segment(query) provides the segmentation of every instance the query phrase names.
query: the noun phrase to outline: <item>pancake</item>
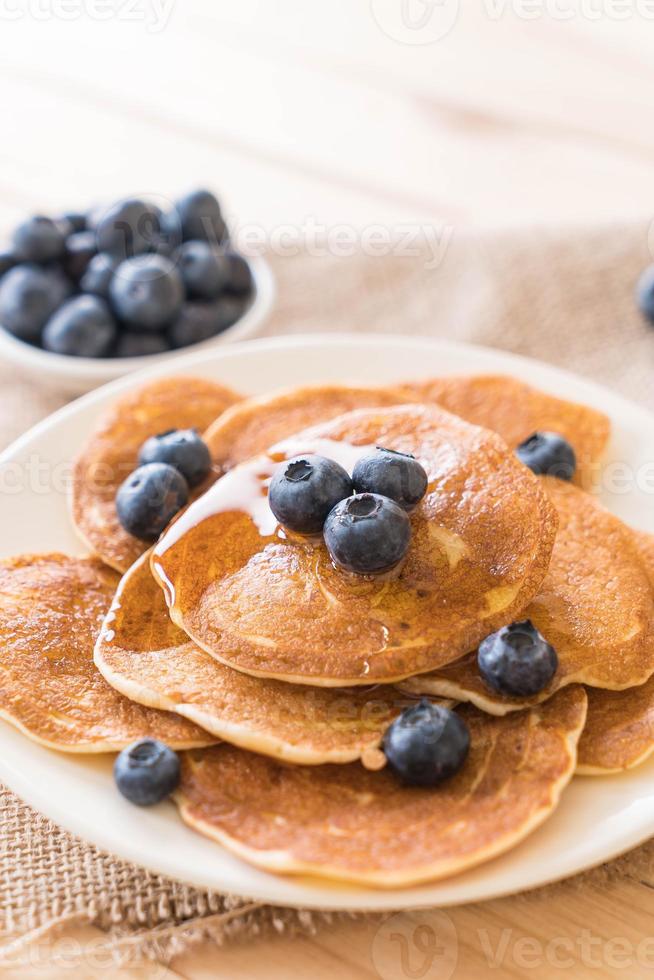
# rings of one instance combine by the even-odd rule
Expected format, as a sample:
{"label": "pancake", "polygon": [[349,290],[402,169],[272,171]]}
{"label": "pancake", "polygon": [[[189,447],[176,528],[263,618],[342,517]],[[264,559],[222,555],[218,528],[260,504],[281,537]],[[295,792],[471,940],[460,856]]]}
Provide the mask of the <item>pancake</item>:
{"label": "pancake", "polygon": [[316,423],[325,422],[355,409],[383,407],[405,403],[408,393],[390,388],[349,387],[340,385],[324,385],[286,389],[243,401],[229,409],[204,434],[213,458],[224,471],[266,450],[272,445]]}
{"label": "pancake", "polygon": [[545,477],[542,482],[559,515],[559,527],[549,569],[539,593],[521,617],[530,619],[557,651],[559,666],[551,684],[534,699],[505,698],[485,685],[478,671],[476,653],[471,653],[435,673],[406,680],[402,686],[405,691],[470,701],[483,710],[496,714],[503,714],[546,699],[556,690],[567,684],[581,682],[596,688],[619,690],[644,684],[654,671],[654,539],[651,535],[636,534],[608,511],[593,497],[555,478]]}
{"label": "pancake", "polygon": [[644,684],[622,691],[607,691],[588,688],[588,713],[586,725],[580,741],[577,772],[584,775],[603,775],[633,768],[646,760],[654,751],[654,676]]}
{"label": "pancake", "polygon": [[178,749],[210,744],[213,739],[188,721],[171,714],[135,705],[109,687],[93,664],[93,647],[100,625],[115,592],[118,576],[95,559],[69,558],[59,553],[11,558],[0,563],[0,716],[38,743],[66,752],[107,752],[120,750],[142,736],[157,738]]}
{"label": "pancake", "polygon": [[266,870],[286,874],[311,874],[380,887],[406,886],[453,875],[507,851],[529,834],[553,811],[575,768],[577,743],[586,715],[586,696],[582,687],[571,687],[537,708],[502,718],[488,716],[467,705],[458,710],[470,728],[472,748],[461,772],[434,790],[403,786],[389,770],[370,773],[357,764],[311,768],[285,765],[223,744],[183,755],[181,784],[176,797],[183,821],[247,861]]}
{"label": "pancake", "polygon": [[247,749],[299,764],[344,763],[356,760],[378,747],[387,727],[407,704],[407,698],[393,688],[358,688],[354,690],[319,689],[248,676],[222,664],[194,644],[169,618],[163,593],[153,579],[146,554],[139,559],[122,580],[95,647],[95,663],[107,681],[121,693],[139,703],[176,712],[220,738]]}
{"label": "pancake", "polygon": [[[468,424],[437,407],[403,406],[353,412],[300,434],[227,473],[168,529],[152,551],[151,567],[167,595],[173,620],[197,643],[221,661],[244,672],[293,682],[330,686],[388,683],[457,659],[490,632],[515,618],[535,595],[547,570],[556,529],[556,514],[539,482],[494,433]],[[302,452],[318,452],[335,458],[350,470],[355,459],[376,444],[417,455],[430,475],[426,497],[411,515],[413,540],[403,565],[392,574],[375,578],[350,575],[334,568],[322,541],[288,535],[278,526],[267,503],[267,484],[279,461]]]}
{"label": "pancake", "polygon": [[77,531],[89,548],[107,564],[119,571],[125,571],[149,546],[127,533],[119,523],[115,507],[115,497],[118,487],[137,465],[138,450],[149,436],[174,428],[196,428],[202,431],[226,409],[239,400],[239,396],[225,387],[199,378],[180,376],[153,382],[123,396],[110,409],[75,462],[73,473],[71,500],[72,518]]}
{"label": "pancake", "polygon": [[420,382],[413,382],[403,385],[407,400],[433,402],[472,423],[496,431],[512,449],[537,430],[557,432],[565,437],[575,449],[578,466],[575,482],[587,488],[591,486],[610,434],[610,422],[604,414],[587,406],[554,397],[509,376],[497,375],[440,377]]}

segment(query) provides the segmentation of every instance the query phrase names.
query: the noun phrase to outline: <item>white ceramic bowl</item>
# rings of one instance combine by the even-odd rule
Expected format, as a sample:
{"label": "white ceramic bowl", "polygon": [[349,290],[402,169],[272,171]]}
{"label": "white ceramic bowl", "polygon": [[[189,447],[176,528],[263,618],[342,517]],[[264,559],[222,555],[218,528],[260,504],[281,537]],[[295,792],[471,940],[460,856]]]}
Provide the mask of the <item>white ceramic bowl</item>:
{"label": "white ceramic bowl", "polygon": [[189,347],[158,354],[125,358],[86,358],[57,354],[34,347],[18,339],[0,327],[0,360],[13,363],[22,374],[32,378],[41,385],[72,395],[79,395],[135,371],[172,362],[191,351],[208,350],[227,343],[245,340],[255,335],[271,310],[275,294],[275,281],[269,265],[262,257],[247,258],[253,274],[255,291],[253,301],[242,317],[233,325],[214,337]]}

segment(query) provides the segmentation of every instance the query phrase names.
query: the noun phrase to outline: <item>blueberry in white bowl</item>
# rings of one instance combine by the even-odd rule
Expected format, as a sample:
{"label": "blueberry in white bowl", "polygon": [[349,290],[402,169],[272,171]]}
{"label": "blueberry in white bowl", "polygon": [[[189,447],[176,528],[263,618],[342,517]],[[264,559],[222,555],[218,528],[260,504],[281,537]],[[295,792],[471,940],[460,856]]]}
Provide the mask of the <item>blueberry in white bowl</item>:
{"label": "blueberry in white bowl", "polygon": [[125,323],[144,330],[158,330],[173,322],[180,310],[184,299],[184,287],[179,271],[173,262],[165,256],[150,254],[127,259],[118,266],[110,285],[109,298],[116,315]]}
{"label": "blueberry in white bowl", "polygon": [[29,218],[17,227],[13,236],[13,244],[15,251],[24,261],[41,263],[48,262],[61,258],[65,253],[66,239],[61,227],[53,220],[46,216],[39,215]]}
{"label": "blueberry in white bowl", "polygon": [[178,786],[180,779],[180,763],[178,755],[171,749],[159,740],[144,738],[133,743],[119,753],[114,764],[114,777],[117,788],[128,801],[139,806],[152,806],[167,798]]}
{"label": "blueberry in white bowl", "polygon": [[104,300],[97,296],[81,295],[70,299],[51,316],[44,328],[42,341],[44,349],[60,354],[90,357],[101,357],[109,354],[117,337],[117,325],[109,307]]}
{"label": "blueberry in white bowl", "polygon": [[58,307],[62,305],[72,291],[71,285],[59,272],[42,268],[34,264],[19,264],[6,273],[0,281],[0,321],[6,330],[22,340],[37,343],[40,339],[43,328],[50,317]]}

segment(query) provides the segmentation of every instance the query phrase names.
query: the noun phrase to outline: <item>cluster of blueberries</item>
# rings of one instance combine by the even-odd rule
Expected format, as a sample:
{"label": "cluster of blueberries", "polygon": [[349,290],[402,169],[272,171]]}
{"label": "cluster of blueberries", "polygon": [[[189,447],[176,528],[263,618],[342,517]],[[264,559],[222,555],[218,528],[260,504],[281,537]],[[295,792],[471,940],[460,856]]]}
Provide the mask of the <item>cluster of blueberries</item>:
{"label": "cluster of blueberries", "polygon": [[379,574],[396,566],[406,555],[412,535],[408,516],[426,493],[428,478],[423,466],[412,455],[378,447],[375,451],[356,461],[351,478],[345,469],[332,459],[312,454],[293,457],[278,468],[270,483],[268,500],[273,514],[284,527],[296,533],[306,535],[323,534],[325,543],[334,564],[345,570],[359,574]]}
{"label": "cluster of blueberries", "polygon": [[[333,562],[342,568],[362,574],[375,574],[394,566],[405,556],[410,540],[410,524],[407,514],[421,501],[429,482],[425,470],[413,456],[380,448],[356,462],[352,477],[335,461],[316,455],[297,456],[279,467],[269,486],[269,502],[275,516],[287,529],[306,536],[322,532]],[[381,745],[389,767],[407,786],[434,787],[457,773],[465,763],[470,747],[469,729],[461,717],[450,709],[425,699],[403,711],[385,732]],[[489,687],[505,697],[533,697],[545,689],[558,669],[557,653],[529,619],[507,625],[484,639],[479,646],[477,658],[479,672]],[[120,753],[115,765],[115,779],[120,792],[135,804],[147,805],[161,801],[174,790],[179,780],[179,761],[176,753],[158,741],[142,740]],[[138,460],[143,463],[122,486],[147,499],[145,475],[157,473],[149,467],[166,465],[180,476],[189,466],[181,446],[195,446],[190,456],[195,467],[201,458],[207,462],[201,480],[209,468],[209,453],[196,433],[176,432],[153,437],[145,443]],[[576,460],[573,448],[560,434],[536,432],[517,447],[516,454],[534,473],[570,480],[574,476]],[[159,480],[171,474],[159,471]],[[201,443],[207,455],[197,448]]]}
{"label": "cluster of blueberries", "polygon": [[153,541],[157,539],[173,518],[188,502],[190,489],[200,484],[207,476],[211,468],[211,458],[207,445],[194,429],[180,430],[172,429],[148,438],[141,447],[138,454],[138,466],[121,484],[116,494],[116,509],[118,518],[123,528],[131,535],[145,541]]}
{"label": "cluster of blueberries", "polygon": [[167,212],[141,199],[126,199],[101,212],[69,213],[57,218],[34,215],[14,230],[11,246],[0,254],[0,325],[22,341],[59,354],[98,358],[149,355],[187,346],[208,339],[233,325],[251,304],[254,286],[249,263],[230,247],[228,230],[216,197],[209,191],[197,190],[184,196]]}

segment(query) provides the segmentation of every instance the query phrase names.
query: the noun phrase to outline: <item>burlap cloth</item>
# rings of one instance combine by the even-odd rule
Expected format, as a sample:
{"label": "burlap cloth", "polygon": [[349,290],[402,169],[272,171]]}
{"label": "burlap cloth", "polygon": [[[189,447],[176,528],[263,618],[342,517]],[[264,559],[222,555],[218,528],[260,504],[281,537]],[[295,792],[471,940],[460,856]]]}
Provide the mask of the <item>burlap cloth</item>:
{"label": "burlap cloth", "polygon": [[[632,301],[635,280],[649,258],[647,225],[613,226],[476,237],[454,236],[438,268],[430,268],[427,254],[339,257],[323,253],[271,258],[280,288],[275,313],[263,329],[265,334],[355,330],[424,335],[470,341],[526,354],[573,369],[615,389],[654,409],[654,332],[643,324]],[[251,937],[268,928],[311,930],[330,920],[328,915],[264,907],[170,881],[116,859],[72,837],[29,808],[7,790],[0,791],[0,959],[15,965],[22,949],[57,923],[88,919],[106,929],[122,955],[143,954],[169,957],[192,941],[211,935],[218,943],[234,935]],[[62,394],[46,392],[15,377],[13,368],[0,369],[0,441],[3,445],[66,400]],[[560,889],[575,887],[589,877],[623,875],[654,881],[654,845],[646,845],[602,868],[553,887]]]}

